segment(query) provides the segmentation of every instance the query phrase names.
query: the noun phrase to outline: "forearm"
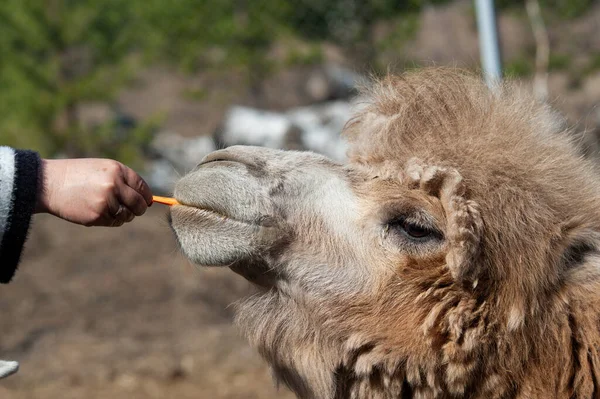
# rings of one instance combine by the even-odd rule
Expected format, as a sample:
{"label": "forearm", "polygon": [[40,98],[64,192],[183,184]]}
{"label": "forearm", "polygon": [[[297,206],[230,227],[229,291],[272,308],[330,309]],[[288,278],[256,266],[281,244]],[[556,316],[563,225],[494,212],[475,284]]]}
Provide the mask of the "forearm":
{"label": "forearm", "polygon": [[8,283],[12,278],[17,268],[29,228],[31,217],[35,209],[40,182],[40,158],[36,152],[16,150],[8,147],[0,147],[0,283]]}
{"label": "forearm", "polygon": [[30,151],[20,151],[5,147],[0,147],[0,283],[6,283],[11,280],[16,270],[27,235],[32,214],[36,212],[46,212],[68,221],[88,226],[119,226],[143,214],[152,202],[151,190],[139,175],[129,168],[115,160],[105,159],[85,159],[41,160],[37,153]]}

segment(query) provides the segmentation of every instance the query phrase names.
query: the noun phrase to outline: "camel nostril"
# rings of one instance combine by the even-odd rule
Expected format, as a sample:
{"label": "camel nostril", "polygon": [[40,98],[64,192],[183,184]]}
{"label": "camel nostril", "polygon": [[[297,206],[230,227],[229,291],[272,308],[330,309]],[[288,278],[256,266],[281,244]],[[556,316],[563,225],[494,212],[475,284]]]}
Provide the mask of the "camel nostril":
{"label": "camel nostril", "polygon": [[206,165],[212,164],[217,162],[235,164],[240,164],[250,168],[258,168],[259,166],[256,158],[250,154],[246,153],[238,148],[237,150],[226,149],[222,150],[216,151],[205,156],[196,167],[194,170],[196,170]]}
{"label": "camel nostril", "polygon": [[245,165],[243,163],[237,160],[232,159],[218,158],[203,161],[196,166],[191,172],[195,172],[203,168],[220,167],[218,168],[225,167],[233,167],[241,165]]}
{"label": "camel nostril", "polygon": [[241,157],[228,150],[219,150],[221,151],[216,151],[205,156],[200,162],[197,167],[200,167],[207,164],[218,162],[245,163],[242,156]]}
{"label": "camel nostril", "polygon": [[198,166],[205,165],[210,163],[219,162],[224,162],[231,161],[223,158],[215,158],[210,160],[201,162]]}
{"label": "camel nostril", "polygon": [[196,171],[202,167],[211,164],[220,163],[218,162],[225,163],[243,163],[238,159],[231,154],[225,151],[219,151],[209,154],[201,160],[199,164],[195,167],[193,171]]}

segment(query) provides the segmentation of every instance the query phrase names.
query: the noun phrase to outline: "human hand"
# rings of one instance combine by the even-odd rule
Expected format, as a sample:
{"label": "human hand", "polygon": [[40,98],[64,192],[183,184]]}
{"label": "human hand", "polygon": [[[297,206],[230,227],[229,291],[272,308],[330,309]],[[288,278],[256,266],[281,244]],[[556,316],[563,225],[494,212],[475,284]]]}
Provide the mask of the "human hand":
{"label": "human hand", "polygon": [[87,226],[120,226],[145,213],[148,206],[152,204],[152,196],[150,188],[138,174],[126,166],[116,161],[108,159],[77,159],[49,160],[43,159],[42,164],[42,186],[38,193],[36,213],[46,212],[71,222]]}

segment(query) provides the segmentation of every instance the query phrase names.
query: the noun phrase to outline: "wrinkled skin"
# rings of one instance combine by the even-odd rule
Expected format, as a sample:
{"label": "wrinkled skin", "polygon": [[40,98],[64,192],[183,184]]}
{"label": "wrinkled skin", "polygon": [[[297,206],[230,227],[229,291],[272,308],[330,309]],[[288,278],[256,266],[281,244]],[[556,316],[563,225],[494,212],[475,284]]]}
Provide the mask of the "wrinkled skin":
{"label": "wrinkled skin", "polygon": [[433,70],[379,82],[370,94],[370,103],[345,129],[351,144],[349,164],[339,165],[317,154],[238,146],[212,153],[177,183],[174,195],[182,205],[171,207],[172,228],[185,255],[199,265],[227,267],[255,284],[260,292],[238,305],[237,324],[272,367],[276,378],[302,398],[500,398],[595,397],[598,393],[599,370],[600,214],[600,189],[591,166],[580,158],[549,112],[509,88],[493,96],[476,78],[451,71]]}

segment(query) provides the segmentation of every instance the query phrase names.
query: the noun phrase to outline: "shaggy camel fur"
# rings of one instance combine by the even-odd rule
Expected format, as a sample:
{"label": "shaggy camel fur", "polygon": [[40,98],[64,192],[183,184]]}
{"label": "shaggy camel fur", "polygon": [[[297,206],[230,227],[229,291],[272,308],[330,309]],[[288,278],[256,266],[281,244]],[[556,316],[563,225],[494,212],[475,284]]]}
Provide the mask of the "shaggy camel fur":
{"label": "shaggy camel fur", "polygon": [[314,153],[288,152],[252,147],[233,147],[208,155],[197,168],[178,182],[174,196],[184,205],[171,209],[172,226],[184,253],[197,264],[228,266],[257,285],[260,292],[238,305],[237,323],[272,367],[275,377],[302,398],[600,398],[600,180],[592,164],[582,159],[560,121],[548,108],[508,85],[491,91],[475,76],[456,70],[432,69],[383,79],[365,93],[367,101],[344,132],[351,144],[349,164],[340,165]]}

